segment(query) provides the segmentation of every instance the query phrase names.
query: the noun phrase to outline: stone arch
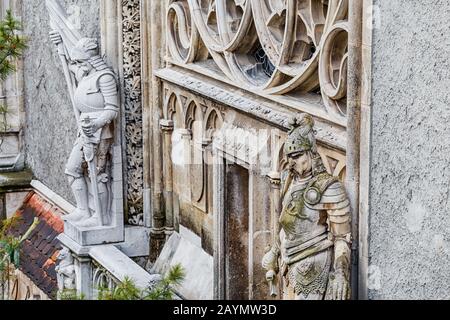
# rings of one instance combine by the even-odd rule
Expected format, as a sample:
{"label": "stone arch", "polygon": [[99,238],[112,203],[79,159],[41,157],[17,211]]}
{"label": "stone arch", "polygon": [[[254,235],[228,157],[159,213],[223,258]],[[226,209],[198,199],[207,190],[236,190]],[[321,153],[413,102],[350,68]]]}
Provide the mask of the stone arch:
{"label": "stone arch", "polygon": [[205,116],[206,121],[205,119],[204,131],[203,136],[205,140],[207,140],[211,141],[214,137],[217,131],[221,129],[223,125],[223,118],[221,113],[219,112],[214,108],[209,108],[206,113]]}
{"label": "stone arch", "polygon": [[284,149],[285,143],[282,143],[279,148],[276,154],[277,154],[277,166],[278,170],[276,170],[280,173],[288,169],[289,162],[287,157],[286,157],[284,153]]}
{"label": "stone arch", "polygon": [[184,128],[192,131],[193,134],[195,129],[202,130],[201,128],[194,128],[195,123],[198,123],[199,126],[203,127],[203,113],[200,106],[199,105],[195,100],[192,100],[188,101],[186,105],[187,105],[186,111],[184,115],[184,119],[183,124],[184,124]]}
{"label": "stone arch", "polygon": [[179,117],[181,117],[183,113],[182,108],[179,97],[176,93],[172,92],[169,96],[169,97],[166,101],[164,107],[164,111],[163,109],[165,119],[174,121],[176,123],[180,122],[179,121]]}

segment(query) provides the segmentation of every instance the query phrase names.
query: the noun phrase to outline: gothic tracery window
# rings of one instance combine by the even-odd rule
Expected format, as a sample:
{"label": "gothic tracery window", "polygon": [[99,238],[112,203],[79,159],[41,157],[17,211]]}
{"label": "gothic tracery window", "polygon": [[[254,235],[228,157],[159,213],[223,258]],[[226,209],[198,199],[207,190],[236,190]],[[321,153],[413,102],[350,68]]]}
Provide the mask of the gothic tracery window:
{"label": "gothic tracery window", "polygon": [[269,96],[295,96],[310,95],[320,97],[322,101],[319,105],[332,119],[345,119],[346,108],[348,32],[348,0],[176,0],[171,2],[168,12],[168,41],[171,61],[186,68],[193,64],[210,70],[212,60],[219,73],[236,85]]}

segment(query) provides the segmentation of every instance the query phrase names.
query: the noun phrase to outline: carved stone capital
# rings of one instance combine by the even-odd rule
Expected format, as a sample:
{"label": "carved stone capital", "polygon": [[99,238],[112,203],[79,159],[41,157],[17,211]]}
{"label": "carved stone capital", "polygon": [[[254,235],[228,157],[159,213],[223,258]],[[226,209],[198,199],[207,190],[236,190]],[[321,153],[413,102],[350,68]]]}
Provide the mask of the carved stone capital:
{"label": "carved stone capital", "polygon": [[173,132],[174,128],[174,122],[171,120],[162,119],[161,121],[160,119],[160,127],[163,132]]}
{"label": "carved stone capital", "polygon": [[188,140],[192,139],[192,130],[188,129],[179,129],[178,131],[183,139],[188,139]]}
{"label": "carved stone capital", "polygon": [[205,148],[211,145],[212,143],[212,139],[210,139],[204,138],[201,143],[204,148]]}
{"label": "carved stone capital", "polygon": [[151,234],[154,235],[161,235],[165,233],[165,228],[163,227],[159,228],[152,228],[150,231]]}
{"label": "carved stone capital", "polygon": [[270,172],[267,176],[272,187],[273,188],[279,188],[281,183],[280,173],[278,172]]}

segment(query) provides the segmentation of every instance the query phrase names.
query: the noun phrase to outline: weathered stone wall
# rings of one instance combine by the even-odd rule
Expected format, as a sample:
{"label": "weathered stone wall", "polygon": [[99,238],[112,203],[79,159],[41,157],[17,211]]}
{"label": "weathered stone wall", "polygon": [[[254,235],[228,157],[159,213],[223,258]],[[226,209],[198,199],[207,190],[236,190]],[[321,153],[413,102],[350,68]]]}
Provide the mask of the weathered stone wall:
{"label": "weathered stone wall", "polygon": [[[24,32],[29,39],[28,48],[25,54],[25,93],[26,123],[25,133],[26,153],[26,162],[32,169],[37,179],[67,199],[73,199],[64,174],[65,164],[76,137],[76,124],[74,115],[62,69],[61,63],[54,46],[49,39],[49,19],[45,5],[45,1],[23,0],[23,10]],[[62,3],[73,17],[75,22],[80,21],[81,31],[84,36],[99,38],[100,33],[99,16],[99,0],[63,0]],[[77,8],[81,9],[77,13]]]}
{"label": "weathered stone wall", "polygon": [[380,26],[374,30],[373,55],[373,118],[371,179],[370,244],[369,279],[370,299],[450,299],[450,276],[448,269],[450,258],[450,218],[449,185],[450,169],[448,157],[450,153],[450,110],[447,105],[450,100],[450,62],[448,58],[450,43],[447,36],[450,25],[450,2],[444,0],[432,1],[389,1],[375,0],[375,4],[380,10]]}

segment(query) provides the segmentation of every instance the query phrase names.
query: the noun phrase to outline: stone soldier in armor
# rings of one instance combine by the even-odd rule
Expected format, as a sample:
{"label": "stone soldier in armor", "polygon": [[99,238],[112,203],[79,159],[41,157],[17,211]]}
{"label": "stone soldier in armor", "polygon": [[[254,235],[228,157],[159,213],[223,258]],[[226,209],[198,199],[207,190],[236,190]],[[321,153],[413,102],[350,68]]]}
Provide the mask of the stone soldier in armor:
{"label": "stone soldier in armor", "polygon": [[263,266],[267,273],[267,279],[272,285],[277,275],[280,274],[283,285],[283,299],[310,300],[344,300],[350,298],[350,288],[351,220],[350,204],[343,186],[339,179],[327,173],[317,149],[314,128],[314,120],[310,115],[302,114],[290,121],[291,128],[288,138],[285,144],[284,151],[289,160],[289,168],[282,173],[281,184],[281,191],[282,211],[279,221],[280,236],[265,256],[263,260]]}
{"label": "stone soldier in armor", "polygon": [[[99,55],[99,49],[96,39],[82,38],[70,52],[69,69],[75,79],[73,95],[73,102],[76,113],[79,128],[76,142],[67,163],[66,171],[76,202],[76,210],[65,219],[81,227],[92,227],[102,225],[109,210],[109,193],[108,188],[109,176],[108,167],[110,150],[113,143],[114,135],[113,121],[118,115],[119,109],[118,86],[116,76]],[[89,204],[90,193],[97,198],[100,209],[91,211]],[[53,42],[58,46],[63,40],[58,32],[52,31],[50,35]],[[94,174],[88,170],[89,164],[95,164],[92,168],[96,168]],[[93,176],[97,181],[97,187],[93,186]]]}

